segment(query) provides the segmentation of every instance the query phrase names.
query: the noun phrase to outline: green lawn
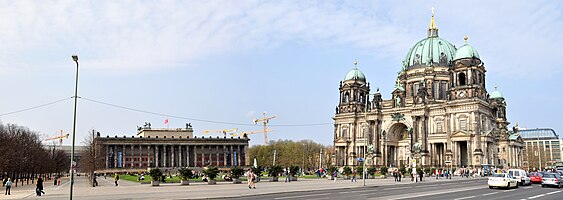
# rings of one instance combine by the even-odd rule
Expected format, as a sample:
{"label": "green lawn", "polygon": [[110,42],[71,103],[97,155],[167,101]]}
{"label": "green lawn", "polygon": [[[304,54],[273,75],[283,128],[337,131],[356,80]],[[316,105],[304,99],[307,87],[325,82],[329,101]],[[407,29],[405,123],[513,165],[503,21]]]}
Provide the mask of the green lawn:
{"label": "green lawn", "polygon": [[[120,179],[134,182],[138,182],[138,176],[134,175],[120,175]],[[171,178],[167,176],[165,183],[180,183],[180,179],[181,180],[179,176],[172,176]],[[151,177],[146,175],[145,178],[145,180],[140,181],[142,182],[148,182],[152,181],[152,178]],[[190,179],[189,178],[190,182],[201,182],[201,177],[197,179]],[[224,180],[220,178],[220,176],[214,179],[218,181],[222,181]],[[239,178],[243,181],[247,181],[247,179],[248,178],[244,177]]]}

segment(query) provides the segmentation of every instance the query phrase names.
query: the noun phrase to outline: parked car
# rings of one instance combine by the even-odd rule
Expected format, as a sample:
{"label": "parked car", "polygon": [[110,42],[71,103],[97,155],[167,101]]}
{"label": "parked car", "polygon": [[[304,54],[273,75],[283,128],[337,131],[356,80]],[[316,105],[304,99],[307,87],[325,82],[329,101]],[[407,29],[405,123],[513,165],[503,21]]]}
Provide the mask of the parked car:
{"label": "parked car", "polygon": [[547,173],[546,175],[545,173],[542,179],[542,184],[541,182],[542,187],[550,186],[554,186],[559,188],[563,187],[563,180],[561,180],[561,175],[557,173]]}
{"label": "parked car", "polygon": [[497,173],[490,177],[488,179],[488,185],[490,189],[492,189],[496,187],[501,187],[505,188],[510,189],[511,187],[518,188],[518,183],[517,179],[511,176],[510,174],[506,173]]}
{"label": "parked car", "polygon": [[517,179],[519,185],[529,185],[531,184],[530,179],[528,176],[526,171],[521,169],[509,169],[508,172],[511,176]]}
{"label": "parked car", "polygon": [[539,172],[533,172],[528,174],[529,176],[531,184],[532,183],[541,184],[542,180],[543,174]]}

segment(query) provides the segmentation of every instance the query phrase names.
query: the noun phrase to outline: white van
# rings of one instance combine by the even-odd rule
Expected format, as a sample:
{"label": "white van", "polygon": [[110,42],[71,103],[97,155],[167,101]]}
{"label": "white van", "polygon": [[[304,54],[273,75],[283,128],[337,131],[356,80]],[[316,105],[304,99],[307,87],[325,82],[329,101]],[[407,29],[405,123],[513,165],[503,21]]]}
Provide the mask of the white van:
{"label": "white van", "polygon": [[517,179],[519,185],[531,185],[531,182],[529,177],[525,170],[519,169],[509,169],[508,172],[509,174]]}

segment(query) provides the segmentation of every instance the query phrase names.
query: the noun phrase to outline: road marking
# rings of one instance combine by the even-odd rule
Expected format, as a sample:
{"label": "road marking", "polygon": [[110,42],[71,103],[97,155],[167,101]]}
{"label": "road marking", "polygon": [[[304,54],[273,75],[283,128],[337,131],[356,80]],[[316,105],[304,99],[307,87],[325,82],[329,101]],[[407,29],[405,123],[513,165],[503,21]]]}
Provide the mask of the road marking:
{"label": "road marking", "polygon": [[539,194],[541,195],[531,196],[533,197],[528,197],[528,199],[533,199],[545,196],[547,194]]}
{"label": "road marking", "polygon": [[466,199],[473,198],[476,196],[469,196],[467,197],[457,198],[453,200],[459,200]]}
{"label": "road marking", "polygon": [[561,192],[562,191],[556,191],[547,193],[545,194],[549,195]]}
{"label": "road marking", "polygon": [[341,194],[351,193],[348,191],[344,192],[338,192]]}
{"label": "road marking", "polygon": [[399,189],[403,189],[412,188],[410,187],[400,187],[396,188],[387,188],[382,190],[392,190]]}
{"label": "road marking", "polygon": [[[386,199],[389,200],[403,199],[420,197],[437,195],[441,194],[457,192],[472,190],[483,189],[486,187],[480,186],[474,186],[476,187],[463,188],[455,190],[442,191],[430,192],[420,194],[416,195],[400,195],[387,197]],[[369,198],[372,199],[377,199],[375,198]]]}
{"label": "road marking", "polygon": [[419,188],[432,187],[436,187],[436,185],[427,185],[425,186],[416,186],[414,187]]}
{"label": "road marking", "polygon": [[515,191],[517,190],[513,190],[509,188],[508,190],[502,192],[510,192]]}
{"label": "road marking", "polygon": [[494,195],[492,194],[496,194],[499,192],[493,192],[491,193],[483,194],[483,196]]}
{"label": "road marking", "polygon": [[279,197],[274,199],[286,199],[297,198],[308,197],[317,196],[321,196],[330,195],[331,193],[327,194],[319,194],[303,195],[296,196],[284,197]]}

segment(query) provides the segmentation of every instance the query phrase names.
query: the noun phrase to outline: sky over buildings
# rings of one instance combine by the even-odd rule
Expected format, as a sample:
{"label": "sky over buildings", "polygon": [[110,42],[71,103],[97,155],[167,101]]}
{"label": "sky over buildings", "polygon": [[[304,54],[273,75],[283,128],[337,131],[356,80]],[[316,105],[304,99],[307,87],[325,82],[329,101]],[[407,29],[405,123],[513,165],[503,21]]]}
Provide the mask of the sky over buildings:
{"label": "sky over buildings", "polygon": [[[80,65],[79,95],[77,122],[77,141],[81,141],[92,128],[104,135],[134,136],[137,127],[149,121],[155,127],[166,127],[163,120],[168,119],[170,127],[184,127],[186,122],[192,124],[197,135],[206,129],[236,128],[246,131],[262,129],[251,122],[265,111],[277,117],[270,122],[274,131],[269,139],[310,139],[331,145],[333,134],[332,118],[338,101],[338,85],[355,60],[359,62],[358,66],[365,74],[373,89],[380,88],[384,98],[388,100],[403,59],[411,46],[425,37],[431,14],[431,7],[435,7],[439,36],[460,47],[465,35],[469,36],[468,43],[477,49],[487,69],[487,89],[491,93],[496,85],[507,100],[509,121],[528,128],[549,127],[561,132],[562,95],[559,81],[563,71],[562,65],[563,5],[556,1],[470,2],[428,1],[397,2],[393,1],[0,1],[0,83],[3,95],[0,99],[0,122],[26,126],[45,135],[55,135],[60,130],[71,133],[72,121],[75,65],[70,56],[78,53]],[[263,144],[263,135],[251,135],[251,144]],[[22,112],[13,112],[57,101],[61,102]]]}

